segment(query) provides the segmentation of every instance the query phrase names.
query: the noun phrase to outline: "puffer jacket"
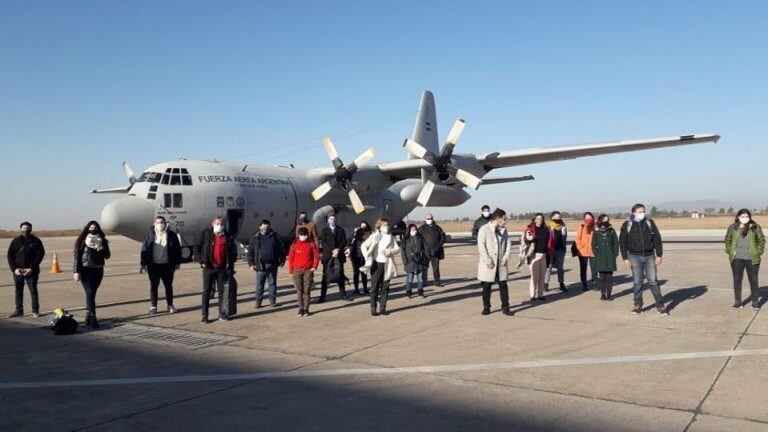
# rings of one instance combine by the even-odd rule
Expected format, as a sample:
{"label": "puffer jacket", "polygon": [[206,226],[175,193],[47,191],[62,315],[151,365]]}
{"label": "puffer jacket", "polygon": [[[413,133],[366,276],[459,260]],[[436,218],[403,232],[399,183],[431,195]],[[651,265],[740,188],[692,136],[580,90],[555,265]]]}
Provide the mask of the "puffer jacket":
{"label": "puffer jacket", "polygon": [[[759,224],[755,223],[754,221],[750,221],[750,225],[747,234],[749,249],[753,265],[760,264],[762,255],[764,252],[766,240],[762,229]],[[725,250],[729,257],[730,262],[735,259],[737,239],[741,235],[738,223],[733,223],[728,229],[725,238]]]}

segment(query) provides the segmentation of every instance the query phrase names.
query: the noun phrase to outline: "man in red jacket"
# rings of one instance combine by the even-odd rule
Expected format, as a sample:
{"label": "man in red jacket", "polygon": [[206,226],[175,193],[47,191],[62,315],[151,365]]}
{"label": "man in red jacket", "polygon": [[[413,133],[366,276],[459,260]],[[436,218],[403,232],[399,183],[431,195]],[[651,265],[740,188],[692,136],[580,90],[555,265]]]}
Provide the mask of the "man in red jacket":
{"label": "man in red jacket", "polygon": [[297,316],[302,317],[309,316],[310,294],[311,288],[313,284],[313,275],[318,266],[320,258],[318,249],[314,242],[310,240],[309,231],[305,226],[298,229],[298,237],[290,247],[288,258],[288,272],[292,275],[297,293],[299,310]]}

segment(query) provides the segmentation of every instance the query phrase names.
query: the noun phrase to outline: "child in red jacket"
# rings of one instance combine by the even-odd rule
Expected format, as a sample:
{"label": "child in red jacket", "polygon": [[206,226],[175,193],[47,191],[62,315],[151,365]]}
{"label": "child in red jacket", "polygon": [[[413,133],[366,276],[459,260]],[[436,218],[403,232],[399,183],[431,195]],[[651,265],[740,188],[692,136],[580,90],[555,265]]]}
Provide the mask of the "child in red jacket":
{"label": "child in red jacket", "polygon": [[320,257],[319,251],[314,242],[309,240],[309,232],[307,228],[301,227],[298,231],[298,237],[293,243],[290,248],[288,256],[288,272],[292,275],[297,293],[299,310],[297,316],[302,317],[309,316],[310,293],[313,283],[313,275],[318,266]]}

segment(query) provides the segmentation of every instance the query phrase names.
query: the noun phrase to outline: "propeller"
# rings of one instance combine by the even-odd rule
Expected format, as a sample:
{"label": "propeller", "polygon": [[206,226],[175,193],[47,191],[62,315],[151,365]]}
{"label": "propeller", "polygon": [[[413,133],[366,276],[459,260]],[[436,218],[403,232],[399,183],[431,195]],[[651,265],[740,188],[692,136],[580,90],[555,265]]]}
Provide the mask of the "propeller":
{"label": "propeller", "polygon": [[335,171],[331,179],[317,187],[312,193],[313,200],[318,201],[335,187],[346,192],[353,207],[356,213],[359,214],[363,212],[365,208],[357,192],[355,191],[352,179],[359,168],[369,162],[375,155],[374,149],[370,148],[357,157],[352,163],[347,166],[344,165],[330,138],[326,137],[323,140],[323,145],[333,165]]}
{"label": "propeller", "polygon": [[463,133],[466,124],[463,119],[457,119],[454,123],[442,148],[438,155],[428,150],[418,143],[410,139],[406,139],[403,146],[409,152],[418,158],[425,160],[432,165],[432,172],[417,199],[422,206],[426,206],[437,183],[446,181],[452,174],[460,183],[477,190],[482,181],[480,178],[462,169],[455,167],[452,160],[453,149]]}

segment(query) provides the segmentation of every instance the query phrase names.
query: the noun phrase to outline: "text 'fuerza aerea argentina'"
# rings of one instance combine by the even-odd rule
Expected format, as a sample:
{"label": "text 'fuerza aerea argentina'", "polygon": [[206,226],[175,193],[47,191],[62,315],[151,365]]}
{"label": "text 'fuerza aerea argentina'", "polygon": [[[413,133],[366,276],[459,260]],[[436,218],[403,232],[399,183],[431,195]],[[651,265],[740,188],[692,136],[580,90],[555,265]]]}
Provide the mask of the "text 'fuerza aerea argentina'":
{"label": "text 'fuerza aerea argentina'", "polygon": [[211,175],[209,176],[198,176],[198,181],[202,183],[226,183],[230,182],[248,184],[258,184],[269,185],[273,184],[286,185],[290,185],[289,181],[281,179],[258,177],[236,176],[221,176]]}

